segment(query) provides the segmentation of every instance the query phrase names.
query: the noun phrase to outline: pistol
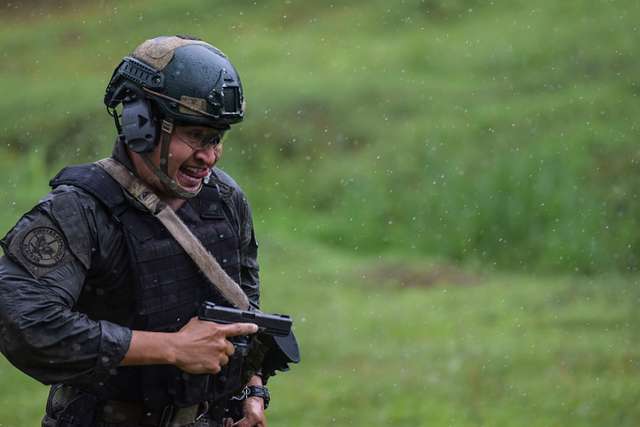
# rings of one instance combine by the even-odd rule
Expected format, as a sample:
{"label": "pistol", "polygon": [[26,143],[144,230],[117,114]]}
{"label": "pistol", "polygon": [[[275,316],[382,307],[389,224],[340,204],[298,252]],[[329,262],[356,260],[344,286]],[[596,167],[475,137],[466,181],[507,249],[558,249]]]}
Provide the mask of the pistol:
{"label": "pistol", "polygon": [[265,384],[269,377],[275,375],[276,371],[288,371],[290,363],[299,363],[300,357],[298,344],[292,329],[292,320],[288,315],[276,314],[268,314],[257,311],[244,310],[218,305],[209,301],[204,301],[200,307],[198,315],[199,319],[223,324],[238,323],[255,323],[259,328],[259,338],[257,346],[253,346],[256,351],[251,351],[250,337],[230,337],[229,339],[234,345],[239,355],[249,360],[249,367],[246,371],[250,373],[261,370]]}
{"label": "pistol", "polygon": [[239,323],[251,323],[256,324],[259,328],[259,332],[271,336],[279,336],[283,337],[289,335],[292,324],[292,320],[288,315],[276,314],[269,314],[256,311],[243,310],[219,305],[206,300],[201,306],[198,316],[200,320],[211,321],[222,324]]}

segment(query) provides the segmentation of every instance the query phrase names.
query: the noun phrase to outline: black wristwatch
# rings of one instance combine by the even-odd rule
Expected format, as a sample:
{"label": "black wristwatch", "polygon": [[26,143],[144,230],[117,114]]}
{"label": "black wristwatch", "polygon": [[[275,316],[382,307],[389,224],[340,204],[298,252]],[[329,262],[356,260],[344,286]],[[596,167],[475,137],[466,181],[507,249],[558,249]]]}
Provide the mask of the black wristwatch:
{"label": "black wristwatch", "polygon": [[245,397],[259,397],[263,399],[264,403],[264,408],[267,409],[269,405],[270,399],[270,395],[267,387],[263,386],[246,386]]}

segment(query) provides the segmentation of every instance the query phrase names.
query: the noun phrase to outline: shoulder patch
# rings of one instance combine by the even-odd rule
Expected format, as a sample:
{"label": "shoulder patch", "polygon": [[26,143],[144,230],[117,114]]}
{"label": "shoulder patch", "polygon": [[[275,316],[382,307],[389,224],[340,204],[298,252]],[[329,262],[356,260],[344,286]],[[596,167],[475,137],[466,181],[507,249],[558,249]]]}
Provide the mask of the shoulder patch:
{"label": "shoulder patch", "polygon": [[20,245],[21,251],[24,258],[33,264],[42,267],[52,267],[58,265],[64,257],[66,249],[66,244],[62,235],[56,229],[49,227],[36,227],[25,234]]}
{"label": "shoulder patch", "polygon": [[5,250],[5,254],[29,272],[35,278],[40,278],[63,265],[76,259],[69,249],[68,241],[62,230],[46,214],[36,207],[22,218],[7,235],[2,241],[2,245]]}

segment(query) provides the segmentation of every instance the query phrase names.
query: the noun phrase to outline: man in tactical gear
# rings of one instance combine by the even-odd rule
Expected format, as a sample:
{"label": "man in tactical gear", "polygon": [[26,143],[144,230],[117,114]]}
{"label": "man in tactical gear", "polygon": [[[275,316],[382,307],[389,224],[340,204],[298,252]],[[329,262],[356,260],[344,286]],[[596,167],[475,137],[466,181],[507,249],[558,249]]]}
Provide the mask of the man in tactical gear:
{"label": "man in tactical gear", "polygon": [[[246,374],[243,357],[230,342],[238,339],[250,341],[258,326],[249,323],[221,324],[199,320],[196,316],[199,305],[206,300],[225,305],[231,305],[205,277],[175,239],[140,201],[155,192],[161,206],[171,209],[239,286],[253,308],[259,308],[257,249],[249,206],[239,186],[226,174],[214,166],[221,156],[223,134],[244,117],[244,96],[239,76],[225,55],[206,42],[183,36],[153,38],[143,43],[115,69],[103,100],[113,117],[119,134],[110,162],[126,172],[144,188],[138,200],[99,163],[66,167],[51,181],[52,191],[21,219],[0,242],[6,254],[0,260],[0,351],[19,369],[51,387],[43,426],[218,426],[222,425],[267,426],[264,413],[269,397],[259,368]],[[231,420],[234,403],[237,414]]]}

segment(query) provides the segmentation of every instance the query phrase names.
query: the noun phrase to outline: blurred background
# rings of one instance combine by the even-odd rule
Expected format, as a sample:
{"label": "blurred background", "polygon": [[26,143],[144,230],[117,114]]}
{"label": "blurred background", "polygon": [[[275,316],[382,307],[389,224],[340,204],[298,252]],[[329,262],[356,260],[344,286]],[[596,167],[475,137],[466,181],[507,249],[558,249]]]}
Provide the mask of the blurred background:
{"label": "blurred background", "polygon": [[[260,247],[264,311],[291,313],[301,344],[303,363],[269,381],[273,398],[268,414],[272,426],[524,426],[640,426],[640,282],[640,150],[639,3],[635,0],[496,0],[304,1],[300,0],[154,1],[5,0],[0,6],[0,232],[4,233],[48,191],[47,181],[65,164],[92,161],[110,154],[116,130],[101,101],[113,68],[142,41],[157,35],[192,34],[224,50],[241,73],[247,100],[247,118],[227,136],[221,167],[236,178],[252,202]],[[16,370],[0,355],[0,426],[39,426],[47,389]]]}

